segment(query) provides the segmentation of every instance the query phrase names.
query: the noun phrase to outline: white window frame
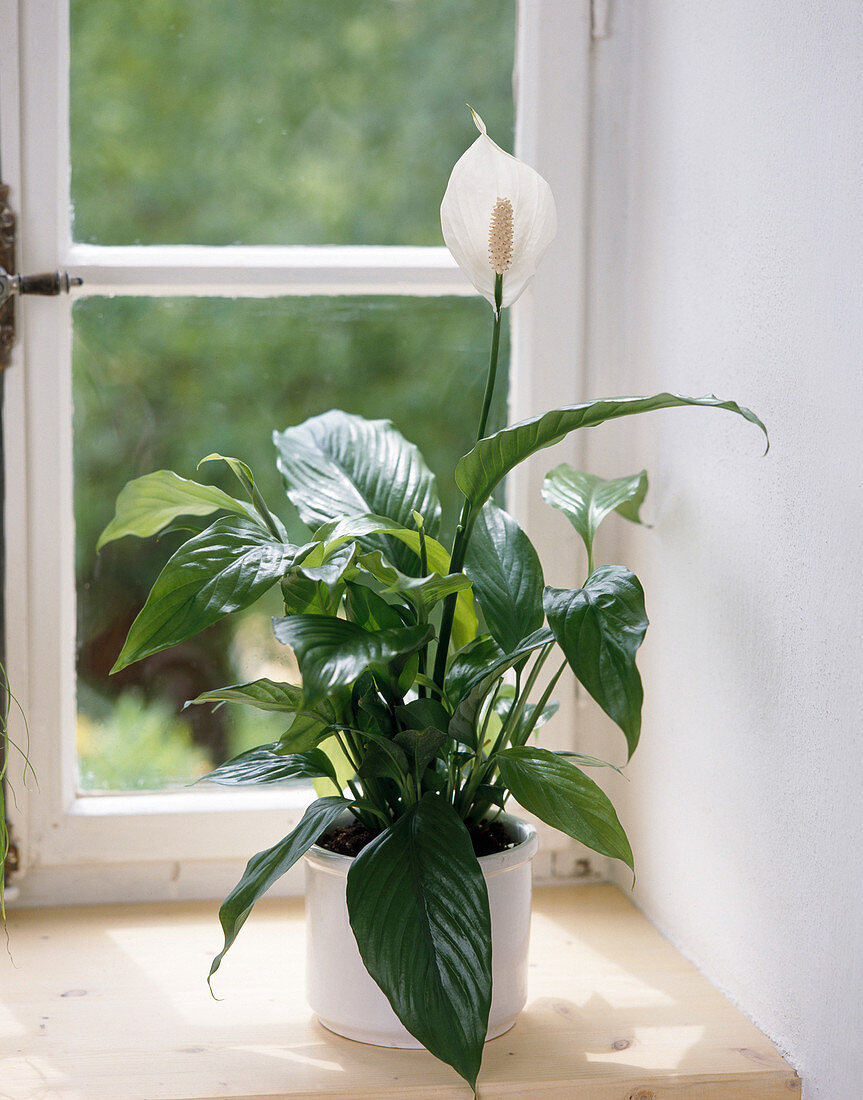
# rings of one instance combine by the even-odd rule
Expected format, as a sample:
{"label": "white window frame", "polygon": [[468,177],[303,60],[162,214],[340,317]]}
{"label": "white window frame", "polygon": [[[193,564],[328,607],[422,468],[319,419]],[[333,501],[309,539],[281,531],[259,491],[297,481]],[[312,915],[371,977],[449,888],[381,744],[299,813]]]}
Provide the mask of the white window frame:
{"label": "white window frame", "polygon": [[[29,720],[31,758],[39,789],[18,789],[10,815],[21,868],[13,884],[19,904],[55,904],[218,897],[233,885],[250,854],[275,842],[297,822],[309,797],[305,790],[83,795],[76,790],[74,711],[76,635],[72,485],[71,300],[29,298],[18,302],[19,339],[5,382],[7,663],[11,682]],[[64,269],[85,279],[77,295],[197,295],[241,297],[324,294],[467,295],[475,294],[444,248],[340,247],[99,247],[71,242],[69,210],[68,61],[68,6],[65,0],[0,0],[0,161],[19,220],[18,268],[25,273]],[[513,310],[510,418],[520,419],[550,407],[582,400],[586,196],[588,172],[590,9],[589,0],[520,0],[516,49],[516,151],[549,179],[557,199],[560,231],[534,284]],[[547,562],[562,557],[539,494],[536,472],[529,462],[510,484],[510,504]],[[302,875],[296,867],[279,884],[280,893],[300,892]],[[566,562],[556,561],[551,583],[576,583]],[[575,725],[574,693],[557,724],[568,730]],[[13,735],[21,741],[25,730],[13,718]]]}

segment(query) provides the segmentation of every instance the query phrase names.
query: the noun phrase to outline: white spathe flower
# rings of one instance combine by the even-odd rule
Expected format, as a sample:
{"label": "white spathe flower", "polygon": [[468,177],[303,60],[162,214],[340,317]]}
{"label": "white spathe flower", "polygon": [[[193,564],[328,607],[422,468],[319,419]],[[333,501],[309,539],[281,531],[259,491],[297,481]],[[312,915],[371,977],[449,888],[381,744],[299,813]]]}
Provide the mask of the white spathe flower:
{"label": "white spathe flower", "polygon": [[494,306],[495,275],[502,272],[502,307],[509,306],[521,295],[533,276],[544,252],[556,234],[556,213],[554,200],[548,183],[533,169],[504,151],[489,138],[483,120],[470,108],[480,135],[453,167],[441,207],[441,224],[445,243],[458,264],[476,288]]}

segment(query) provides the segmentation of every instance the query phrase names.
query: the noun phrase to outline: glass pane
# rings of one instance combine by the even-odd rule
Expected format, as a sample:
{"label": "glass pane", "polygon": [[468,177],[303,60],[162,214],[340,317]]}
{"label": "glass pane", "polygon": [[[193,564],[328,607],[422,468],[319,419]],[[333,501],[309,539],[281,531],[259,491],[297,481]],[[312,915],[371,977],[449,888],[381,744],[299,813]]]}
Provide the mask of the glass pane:
{"label": "glass pane", "polygon": [[[158,570],[184,536],[175,533],[158,540],[125,539],[94,553],[98,535],[112,517],[116,495],[128,479],[163,468],[236,491],[217,463],[195,470],[199,459],[215,451],[248,461],[271,508],[288,521],[287,504],[274,463],[271,433],[336,406],[371,418],[388,417],[405,436],[419,446],[438,478],[448,536],[454,528],[459,496],[451,477],[455,462],[472,444],[483,391],[492,317],[482,299],[376,298],[196,299],[92,298],[79,301],[74,308],[75,491],[78,595],[78,732],[81,788],[88,790],[165,788],[187,783],[238,751],[276,738],[286,729],[283,718],[243,707],[181,709],[183,702],[208,689],[264,675],[291,681],[290,652],[271,639],[269,617],[280,612],[278,599],[209,629],[181,646],[132,665],[114,678],[107,674]],[[505,333],[498,388],[489,430],[504,423],[508,346]]]}
{"label": "glass pane", "polygon": [[441,244],[438,211],[449,171],[474,135],[465,101],[480,111],[497,141],[508,148],[513,130],[512,86],[515,0],[248,0],[138,0],[71,0],[71,149],[75,239],[102,244]]}

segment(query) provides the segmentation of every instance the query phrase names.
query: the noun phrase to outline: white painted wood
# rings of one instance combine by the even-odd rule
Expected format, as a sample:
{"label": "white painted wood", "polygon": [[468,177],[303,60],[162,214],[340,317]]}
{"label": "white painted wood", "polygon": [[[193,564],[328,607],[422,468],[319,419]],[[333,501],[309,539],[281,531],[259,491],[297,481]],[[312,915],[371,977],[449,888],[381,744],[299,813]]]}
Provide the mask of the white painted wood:
{"label": "white painted wood", "polygon": [[[15,471],[7,486],[8,624],[10,671],[30,721],[33,763],[39,778],[38,795],[22,795],[14,821],[26,869],[19,881],[22,902],[106,900],[120,896],[176,897],[178,880],[189,890],[209,890],[220,877],[213,862],[232,866],[283,836],[297,821],[303,806],[275,801],[268,792],[245,792],[243,801],[222,792],[114,797],[80,796],[76,792],[74,536],[72,498],[71,300],[23,300],[20,311],[22,341],[8,378],[5,417],[8,468]],[[68,142],[68,8],[61,0],[0,1],[20,35],[3,36],[2,153],[16,191],[21,227],[20,267],[28,271],[66,268],[86,281],[74,294],[199,295],[258,297],[305,294],[467,295],[473,291],[443,248],[205,248],[189,247],[105,248],[71,243]],[[587,66],[590,23],[588,0],[572,4],[540,0],[520,4],[517,95],[518,141],[522,155],[536,163],[556,189],[563,231],[538,279],[536,297],[528,293],[516,309],[514,416],[576,399],[578,351],[583,341],[583,175],[586,163]],[[516,491],[516,507],[542,549],[544,525],[556,521],[534,493],[530,503]],[[544,859],[570,848],[562,835],[543,829]],[[550,579],[561,584],[570,570],[561,561]],[[557,724],[564,730],[574,718],[571,705]],[[15,88],[16,67],[20,78],[20,100]]]}
{"label": "white painted wood", "polygon": [[[5,548],[6,669],[18,700],[26,712],[29,695],[29,669],[26,652],[29,618],[29,590],[26,582],[28,550],[26,534],[28,523],[28,505],[25,480],[26,456],[24,425],[25,385],[21,344],[12,349],[10,366],[4,373],[3,440],[6,475],[5,490]],[[19,40],[18,35],[19,0],[0,0],[0,23],[5,31],[0,36],[0,170],[3,180],[10,188],[10,200],[16,205],[21,193]],[[14,751],[9,766],[9,781],[14,784],[15,797],[8,800],[6,810],[20,858],[26,864],[28,853],[29,790],[23,781],[23,761]],[[9,717],[9,733],[16,744],[26,746],[27,732],[18,709],[14,707]]]}
{"label": "white painted wood", "polygon": [[450,295],[473,296],[476,292],[445,248],[418,247],[338,246],[310,247],[242,246],[218,247],[188,246],[106,247],[74,243],[60,265],[85,281],[75,295],[181,295],[247,297],[270,297],[280,295],[384,294]]}
{"label": "white painted wood", "polygon": [[[517,114],[516,153],[546,177],[554,193],[558,216],[558,233],[528,290],[514,308],[510,394],[510,421],[515,421],[594,396],[585,390],[586,289],[590,90],[591,10],[589,0],[563,4],[553,0],[534,0],[521,6],[517,47]],[[507,485],[509,507],[530,536],[540,554],[547,584],[571,588],[584,580],[584,552],[569,522],[541,500],[542,477],[560,461],[583,464],[583,452],[574,436],[552,448],[543,450],[510,474]],[[543,729],[543,743],[551,748],[582,749],[580,710],[574,677],[566,670],[553,696],[562,704],[554,722]],[[575,859],[585,859],[604,872],[608,860],[572,843],[569,849]]]}

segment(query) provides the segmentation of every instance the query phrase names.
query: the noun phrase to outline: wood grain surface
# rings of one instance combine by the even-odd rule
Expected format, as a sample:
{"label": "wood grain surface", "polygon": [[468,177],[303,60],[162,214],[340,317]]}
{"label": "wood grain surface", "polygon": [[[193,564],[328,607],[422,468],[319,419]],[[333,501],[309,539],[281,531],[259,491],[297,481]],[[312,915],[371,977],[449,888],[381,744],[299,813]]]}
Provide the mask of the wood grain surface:
{"label": "wood grain surface", "polygon": [[[216,903],[22,910],[9,913],[11,960],[0,954],[0,1099],[5,1100],[258,1100],[262,1098],[380,1100],[385,1097],[469,1100],[470,1091],[451,1070],[424,1051],[393,1051],[367,1046],[329,1034],[311,1015],[304,1001],[304,913],[299,900],[261,901],[214,980],[219,1002],[210,997],[205,979],[212,956],[221,946]],[[801,1082],[764,1036],[683,959],[614,886],[539,889],[535,896],[528,1005],[513,1030],[487,1045],[478,1089],[481,1100],[542,1097],[563,1100],[786,1100],[801,1095]]]}

